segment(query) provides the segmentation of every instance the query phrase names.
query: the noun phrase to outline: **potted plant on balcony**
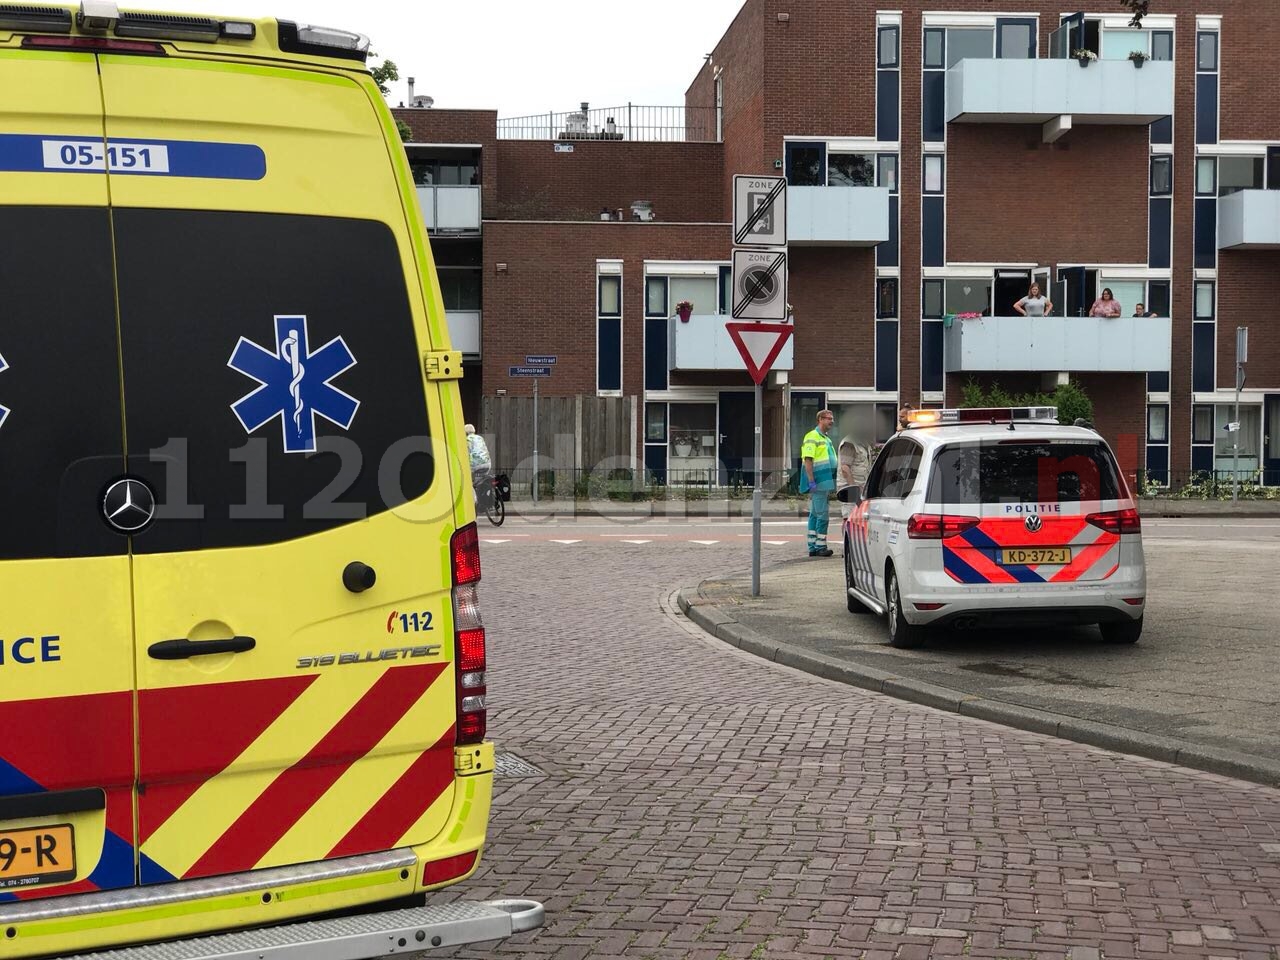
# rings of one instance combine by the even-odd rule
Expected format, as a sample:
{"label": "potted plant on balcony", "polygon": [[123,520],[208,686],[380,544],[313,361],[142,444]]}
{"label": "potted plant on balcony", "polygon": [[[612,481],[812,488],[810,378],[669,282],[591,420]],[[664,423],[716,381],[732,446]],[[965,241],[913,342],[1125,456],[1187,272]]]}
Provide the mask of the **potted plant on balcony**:
{"label": "potted plant on balcony", "polygon": [[676,457],[685,458],[690,456],[693,448],[694,438],[692,435],[685,433],[678,433],[673,436],[673,441]]}
{"label": "potted plant on balcony", "polygon": [[683,300],[676,304],[676,312],[682,322],[688,322],[692,313],[693,303],[687,300]]}
{"label": "potted plant on balcony", "polygon": [[1081,48],[1073,51],[1072,55],[1077,61],[1081,68],[1087,68],[1091,62],[1098,59],[1097,54],[1087,49]]}
{"label": "potted plant on balcony", "polygon": [[1136,50],[1129,53],[1129,58],[1133,63],[1135,68],[1141,69],[1147,60],[1151,59],[1149,55],[1142,51]]}

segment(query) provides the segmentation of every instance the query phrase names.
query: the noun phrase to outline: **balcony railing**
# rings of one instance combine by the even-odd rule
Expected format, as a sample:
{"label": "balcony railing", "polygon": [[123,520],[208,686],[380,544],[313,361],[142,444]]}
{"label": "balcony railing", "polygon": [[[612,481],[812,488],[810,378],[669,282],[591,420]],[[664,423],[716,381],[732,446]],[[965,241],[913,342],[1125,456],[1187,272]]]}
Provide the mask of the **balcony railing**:
{"label": "balcony railing", "polygon": [[1073,124],[1148,124],[1173,113],[1173,63],[1165,61],[1148,61],[1139,69],[1129,60],[1096,60],[1082,68],[1074,59],[964,59],[947,71],[946,112],[947,122],[982,123],[1043,123],[1067,116]]}
{"label": "balcony railing", "polygon": [[944,355],[946,372],[1141,372],[1170,369],[1172,327],[1170,318],[1137,318],[1051,317],[987,317],[955,320],[944,332]]}
{"label": "balcony railing", "polygon": [[889,189],[880,187],[830,187],[790,187],[787,192],[787,216],[788,242],[793,245],[869,247],[889,240]]}
{"label": "balcony railing", "polygon": [[1280,249],[1280,190],[1248,189],[1231,194],[1221,199],[1218,204],[1218,247],[1223,250],[1238,249]]}
{"label": "balcony railing", "polygon": [[606,108],[589,108],[585,103],[580,111],[554,112],[514,118],[500,118],[497,122],[497,139],[575,141],[593,140],[645,142],[716,142],[720,139],[719,108],[674,106],[650,106],[631,104]]}
{"label": "balcony railing", "polygon": [[428,231],[435,233],[471,233],[480,231],[482,219],[481,208],[481,186],[417,186],[417,193]]}
{"label": "balcony railing", "polygon": [[478,311],[447,311],[446,316],[452,349],[462,352],[466,359],[480,358],[482,354],[481,345],[482,313]]}
{"label": "balcony railing", "polygon": [[[685,323],[675,316],[669,320],[668,360],[671,371],[747,370],[743,359],[726,328],[729,317],[722,315],[695,315]],[[789,337],[773,366],[774,370],[792,371],[794,365],[794,337]]]}

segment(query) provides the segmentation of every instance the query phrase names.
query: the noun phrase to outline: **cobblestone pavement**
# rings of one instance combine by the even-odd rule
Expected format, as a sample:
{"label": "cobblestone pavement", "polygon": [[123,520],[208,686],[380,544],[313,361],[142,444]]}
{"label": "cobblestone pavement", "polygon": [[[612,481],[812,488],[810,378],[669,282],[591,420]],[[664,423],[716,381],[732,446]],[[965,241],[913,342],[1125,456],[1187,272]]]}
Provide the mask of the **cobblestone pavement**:
{"label": "cobblestone pavement", "polygon": [[[827,682],[744,655],[703,635],[674,611],[673,588],[742,569],[747,555],[741,539],[699,534],[716,545],[673,539],[661,547],[600,542],[566,527],[565,540],[485,545],[482,596],[490,640],[490,730],[500,750],[536,766],[541,775],[499,777],[486,857],[478,874],[438,899],[532,896],[549,908],[545,928],[495,945],[450,952],[457,957],[660,958],[866,957],[870,960],[910,960],[948,956],[1091,960],[1190,956],[1276,960],[1280,953],[1280,791],[1012,730]],[[522,526],[510,523],[493,537],[519,534]]]}

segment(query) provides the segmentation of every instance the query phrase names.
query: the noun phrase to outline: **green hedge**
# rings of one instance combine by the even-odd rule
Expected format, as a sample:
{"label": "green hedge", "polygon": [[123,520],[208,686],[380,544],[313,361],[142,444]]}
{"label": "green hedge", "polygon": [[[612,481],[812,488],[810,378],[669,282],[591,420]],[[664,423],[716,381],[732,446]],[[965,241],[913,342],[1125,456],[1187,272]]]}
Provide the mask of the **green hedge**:
{"label": "green hedge", "polygon": [[971,380],[962,389],[961,407],[1004,407],[1053,406],[1057,408],[1059,424],[1073,424],[1078,418],[1093,422],[1093,403],[1084,389],[1076,380],[1060,385],[1051,393],[1041,392],[1018,394],[1007,391],[995,381],[986,392],[975,381]]}

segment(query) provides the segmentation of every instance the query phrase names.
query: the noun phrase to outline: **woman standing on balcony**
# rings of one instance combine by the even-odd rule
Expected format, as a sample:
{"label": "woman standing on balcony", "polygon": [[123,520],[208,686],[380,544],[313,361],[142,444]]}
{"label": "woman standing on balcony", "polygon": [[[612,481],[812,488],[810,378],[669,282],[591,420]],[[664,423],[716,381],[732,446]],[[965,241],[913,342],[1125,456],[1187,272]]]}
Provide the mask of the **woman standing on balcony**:
{"label": "woman standing on balcony", "polygon": [[1042,295],[1038,284],[1033,282],[1030,287],[1028,295],[1015,303],[1013,308],[1019,315],[1033,317],[1041,317],[1052,313],[1053,307],[1052,302]]}
{"label": "woman standing on balcony", "polygon": [[1118,318],[1122,316],[1122,306],[1114,297],[1110,288],[1104,288],[1100,297],[1095,301],[1090,310],[1089,317]]}

